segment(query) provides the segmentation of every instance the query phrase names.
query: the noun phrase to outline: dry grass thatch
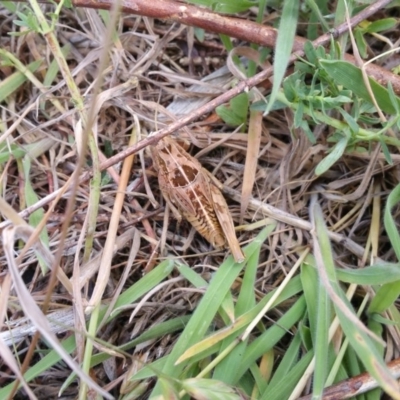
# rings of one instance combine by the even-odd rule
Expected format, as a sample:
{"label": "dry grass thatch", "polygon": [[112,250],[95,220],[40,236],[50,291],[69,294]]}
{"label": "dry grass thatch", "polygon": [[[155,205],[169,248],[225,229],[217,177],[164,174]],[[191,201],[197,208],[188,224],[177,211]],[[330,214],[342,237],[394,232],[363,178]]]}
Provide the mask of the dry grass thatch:
{"label": "dry grass thatch", "polygon": [[[90,398],[100,385],[104,396],[143,398],[162,393],[186,393],[195,398],[210,389],[196,385],[204,375],[219,380],[224,398],[293,398],[313,392],[307,371],[315,350],[314,391],[367,371],[383,390],[395,397],[394,379],[383,379],[389,369],[396,370],[399,348],[397,227],[399,122],[394,91],[372,92],[377,101],[375,109],[366,96],[329,77],[329,63],[310,66],[312,51],[306,52],[309,62],[289,68],[283,91],[278,96],[279,106],[264,117],[264,98],[272,92],[269,80],[223,106],[212,102],[245,79],[243,69],[269,68],[258,60],[265,50],[256,51],[233,40],[234,52],[228,53],[216,34],[205,31],[201,42],[199,29],[161,19],[77,7],[57,9],[49,3],[39,6],[48,20],[56,13],[54,31],[46,32],[38,10],[22,4],[0,2],[0,96],[2,121],[0,135],[2,238],[0,273],[0,355],[0,399],[9,396],[20,371],[30,374],[24,388],[17,391],[13,398],[58,398]],[[185,221],[178,224],[166,206],[159,188],[150,153],[145,149],[125,157],[137,143],[150,143],[155,131],[166,130],[188,117],[173,137],[191,142],[190,152],[224,185],[224,193],[247,259],[244,265],[235,264],[228,250],[214,249]],[[395,25],[378,36],[365,33],[368,58],[398,44]],[[294,365],[302,371],[285,394],[278,378],[294,375]],[[322,357],[339,359],[332,379],[317,367],[326,363],[327,372],[334,370],[334,363]],[[189,119],[205,106],[215,110],[193,121]],[[396,61],[396,55],[376,62],[375,69]],[[247,21],[257,18],[253,7],[240,16]],[[282,373],[285,355],[293,354],[292,364]],[[396,12],[383,8],[376,21]],[[371,366],[361,355],[373,352]],[[57,362],[60,341],[66,348]],[[73,369],[80,377],[67,382]],[[300,23],[297,34],[307,37]],[[211,392],[220,386],[210,380]],[[357,319],[349,304],[360,312]],[[111,156],[121,161],[110,165]],[[230,117],[238,126],[226,124]],[[384,362],[393,361],[385,371]]]}

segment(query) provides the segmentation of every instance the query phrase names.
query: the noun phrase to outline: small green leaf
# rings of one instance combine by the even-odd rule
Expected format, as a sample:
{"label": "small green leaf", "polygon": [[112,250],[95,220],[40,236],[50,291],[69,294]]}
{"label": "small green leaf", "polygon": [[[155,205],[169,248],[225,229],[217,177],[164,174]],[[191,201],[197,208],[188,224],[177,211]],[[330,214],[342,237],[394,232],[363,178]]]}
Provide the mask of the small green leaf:
{"label": "small green leaf", "polygon": [[258,4],[257,3],[252,1],[242,0],[238,0],[234,1],[230,0],[227,0],[223,1],[219,1],[214,3],[212,9],[216,12],[223,13],[227,13],[231,14],[246,11],[251,7],[252,7]]}
{"label": "small green leaf", "polygon": [[303,122],[304,112],[304,103],[299,103],[299,104],[296,110],[293,123],[295,128],[297,128],[301,126]]}
{"label": "small green leaf", "polygon": [[232,111],[237,115],[244,120],[248,119],[247,118],[249,105],[249,101],[248,94],[246,93],[242,93],[238,95],[231,99],[230,104]]}
{"label": "small green leaf", "polygon": [[220,106],[216,108],[216,113],[228,124],[234,126],[238,126],[247,122],[247,119],[249,107],[249,101],[247,93],[243,93],[230,100],[229,107],[224,106]]}
{"label": "small green leaf", "polygon": [[347,146],[349,139],[350,138],[346,135],[339,140],[328,155],[327,157],[320,161],[316,168],[315,173],[317,176],[321,175],[327,171],[334,163],[336,163],[343,154]]}
{"label": "small green leaf", "polygon": [[395,93],[392,86],[391,82],[389,82],[388,87],[388,93],[392,104],[396,111],[396,114],[399,115],[400,113],[400,106],[397,95]]}
{"label": "small green leaf", "polygon": [[389,165],[393,165],[393,162],[390,151],[389,150],[386,143],[385,142],[381,136],[379,139],[382,149],[382,151],[384,155],[386,160]]}
{"label": "small green leaf", "polygon": [[312,131],[309,126],[308,122],[305,120],[303,120],[300,126],[300,127],[305,133],[311,144],[316,144],[316,139]]}
{"label": "small green leaf", "polygon": [[229,125],[234,126],[238,126],[242,124],[242,119],[225,106],[217,106],[216,111],[217,115],[221,117],[223,121]]}
{"label": "small green leaf", "polygon": [[365,32],[371,33],[375,33],[383,31],[392,29],[397,25],[398,21],[394,18],[384,18],[379,20],[372,22],[365,28]]}
{"label": "small green leaf", "polygon": [[364,37],[364,31],[360,29],[355,29],[354,34],[354,35],[357,45],[358,50],[360,54],[363,59],[366,59],[368,55],[367,50],[367,45],[366,41]]}
{"label": "small green leaf", "polygon": [[195,37],[202,43],[204,41],[205,37],[205,31],[204,29],[195,27],[194,30]]}
{"label": "small green leaf", "polygon": [[342,115],[353,133],[358,134],[360,128],[355,119],[343,109],[339,108],[339,110]]}
{"label": "small green leaf", "polygon": [[313,42],[307,41],[304,46],[304,49],[305,55],[308,61],[315,66],[318,65],[318,58],[316,54],[316,51],[312,43]]}

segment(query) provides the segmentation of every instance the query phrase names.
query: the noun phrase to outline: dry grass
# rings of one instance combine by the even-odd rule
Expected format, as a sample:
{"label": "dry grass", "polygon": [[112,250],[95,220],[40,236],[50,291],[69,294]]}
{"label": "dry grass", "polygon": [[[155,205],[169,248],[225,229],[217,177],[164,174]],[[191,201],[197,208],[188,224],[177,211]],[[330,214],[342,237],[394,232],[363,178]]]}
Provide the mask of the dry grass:
{"label": "dry grass", "polygon": [[[356,141],[322,176],[316,176],[315,169],[331,148],[332,127],[321,123],[312,127],[317,142],[313,145],[302,128],[292,128],[297,114],[295,109],[276,110],[264,117],[257,111],[250,114],[250,133],[235,132],[213,112],[175,134],[194,143],[190,151],[225,185],[225,192],[235,224],[240,226],[236,235],[243,246],[250,244],[246,253],[253,278],[244,276],[225,251],[215,250],[184,221],[179,225],[166,210],[148,151],[142,151],[103,172],[101,162],[194,110],[235,83],[228,70],[219,82],[188,89],[226,64],[227,53],[216,35],[207,33],[203,43],[196,40],[193,28],[131,15],[121,15],[111,36],[104,19],[113,16],[90,9],[62,9],[53,34],[62,48],[72,83],[61,72],[43,35],[36,32],[10,37],[9,33],[20,29],[13,22],[17,16],[0,2],[1,77],[0,92],[10,87],[6,83],[17,80],[17,66],[7,56],[14,56],[24,67],[39,60],[33,75],[24,71],[25,80],[1,98],[1,166],[3,230],[1,257],[0,339],[13,350],[12,358],[0,346],[0,389],[9,390],[16,377],[11,358],[17,369],[32,371],[29,386],[37,398],[57,398],[73,367],[56,361],[52,339],[62,341],[85,373],[116,398],[130,392],[130,398],[148,398],[156,380],[143,376],[138,387],[128,380],[145,365],[151,365],[149,376],[157,372],[157,360],[170,353],[200,302],[209,291],[216,271],[232,268],[232,287],[217,309],[218,315],[199,338],[235,323],[275,289],[286,288],[282,283],[294,266],[302,266],[303,289],[288,292],[241,344],[254,342],[297,305],[304,289],[308,309],[301,308],[292,325],[284,328],[274,347],[257,357],[260,377],[267,381],[299,331],[309,346],[314,333],[307,323],[313,298],[307,298],[305,279],[307,267],[319,261],[315,243],[324,235],[315,226],[311,199],[317,202],[330,236],[335,267],[346,269],[364,268],[379,261],[397,263],[396,250],[382,223],[388,196],[399,183],[397,130],[391,143],[383,149],[373,141]],[[379,325],[386,348],[380,352],[387,362],[398,358],[400,339],[395,295],[392,306],[381,311],[394,325]],[[352,303],[357,309],[367,294],[370,300],[380,288],[369,283],[353,287]],[[62,393],[62,398],[89,398],[82,380],[72,380]],[[49,200],[24,220],[16,214],[59,190],[59,197]],[[202,362],[195,358],[193,377],[214,358],[209,354]],[[343,332],[338,330],[332,340],[332,349],[342,346]],[[93,180],[79,183],[79,176],[90,170]],[[371,42],[371,51],[380,51],[383,44],[376,39]],[[351,375],[338,375],[337,381],[363,370],[359,362]],[[50,325],[37,313],[40,307],[49,316]],[[269,94],[268,84],[253,95]],[[26,392],[21,388],[13,398],[26,398]],[[259,322],[257,311],[246,323]],[[41,5],[43,12],[55,11],[53,6]],[[302,393],[311,393],[305,377]],[[309,250],[317,259],[303,261]],[[245,391],[234,379],[225,382]],[[28,242],[39,235],[42,245]],[[379,335],[372,318],[368,327]],[[42,335],[37,342],[33,335],[38,328]],[[263,244],[254,240],[261,231]],[[308,354],[305,344],[297,352]],[[393,163],[387,164],[386,148]],[[206,341],[201,351],[212,348]],[[322,248],[322,263],[328,259]],[[397,206],[391,211],[396,219]],[[243,331],[236,332],[243,341]],[[191,45],[193,57],[188,57]]]}

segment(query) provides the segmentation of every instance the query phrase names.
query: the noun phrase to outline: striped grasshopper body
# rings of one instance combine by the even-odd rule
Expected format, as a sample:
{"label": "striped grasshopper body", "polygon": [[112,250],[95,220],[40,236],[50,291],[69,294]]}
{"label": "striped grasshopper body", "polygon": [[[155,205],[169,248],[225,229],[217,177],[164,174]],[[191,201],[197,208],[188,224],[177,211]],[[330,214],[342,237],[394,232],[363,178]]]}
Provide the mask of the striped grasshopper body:
{"label": "striped grasshopper body", "polygon": [[199,161],[186,152],[179,144],[169,137],[164,137],[151,149],[154,165],[158,173],[159,185],[164,198],[178,221],[184,217],[191,223],[193,227],[215,247],[219,248],[229,246],[236,262],[244,262],[244,256],[236,236],[232,219],[226,202],[222,194],[216,185],[211,174],[200,165]]}

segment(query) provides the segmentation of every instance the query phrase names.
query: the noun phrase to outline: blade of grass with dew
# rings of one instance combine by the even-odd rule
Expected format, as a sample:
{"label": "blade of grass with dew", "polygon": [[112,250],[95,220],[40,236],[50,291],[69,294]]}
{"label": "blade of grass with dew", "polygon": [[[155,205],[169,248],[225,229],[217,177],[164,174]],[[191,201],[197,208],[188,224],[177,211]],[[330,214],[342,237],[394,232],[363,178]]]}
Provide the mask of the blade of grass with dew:
{"label": "blade of grass with dew", "polygon": [[292,51],[297,25],[299,6],[299,0],[285,0],[283,6],[282,12],[275,49],[274,66],[273,87],[265,113],[269,112],[274,104],[287,68],[289,59]]}
{"label": "blade of grass with dew", "polygon": [[[163,369],[162,373],[173,378],[178,378],[187,363],[175,364],[178,359],[185,350],[203,338],[220,306],[231,286],[243,268],[245,263],[239,264],[234,262],[231,255],[219,268],[212,279],[205,294],[193,314],[191,319],[175,345],[171,353],[168,357],[167,362]],[[243,249],[247,260],[255,251],[259,252],[262,245],[268,235],[267,229],[263,229],[253,242]],[[160,386],[157,384],[152,393],[152,397],[160,394]]]}
{"label": "blade of grass with dew", "polygon": [[400,399],[400,394],[397,390],[398,386],[396,381],[392,376],[381,357],[371,337],[366,333],[366,329],[357,329],[359,324],[354,324],[357,317],[350,303],[342,291],[337,281],[331,245],[321,208],[315,200],[311,206],[312,216],[315,222],[314,245],[314,250],[317,263],[324,263],[318,267],[321,275],[323,267],[326,271],[327,278],[320,277],[326,286],[328,278],[333,291],[329,293],[342,328],[351,345],[367,370],[377,381],[382,388],[384,390],[395,399]]}
{"label": "blade of grass with dew", "polygon": [[[384,215],[384,225],[391,244],[398,260],[400,261],[400,235],[398,231],[397,224],[392,215],[391,211],[395,205],[397,205],[400,201],[400,183],[392,190],[387,199]],[[383,285],[379,288],[371,302],[368,311],[370,313],[381,313],[394,304],[400,294],[400,280]]]}

